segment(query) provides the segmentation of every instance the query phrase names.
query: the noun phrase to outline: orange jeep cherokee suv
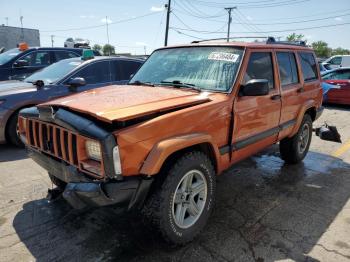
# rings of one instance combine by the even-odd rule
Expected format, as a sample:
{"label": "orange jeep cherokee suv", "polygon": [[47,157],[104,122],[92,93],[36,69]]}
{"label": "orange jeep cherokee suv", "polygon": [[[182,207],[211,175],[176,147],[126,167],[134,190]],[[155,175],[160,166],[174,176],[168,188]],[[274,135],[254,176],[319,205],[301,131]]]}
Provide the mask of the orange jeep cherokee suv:
{"label": "orange jeep cherokee suv", "polygon": [[31,157],[48,172],[59,193],[75,208],[82,208],[86,206],[124,205],[129,209],[136,207],[159,229],[165,239],[171,243],[182,244],[192,240],[204,227],[214,206],[216,185],[215,177],[233,164],[252,155],[265,148],[278,142],[282,159],[291,164],[301,162],[307,153],[311,142],[313,121],[321,115],[322,93],[319,71],[314,52],[303,45],[280,43],[271,38],[267,42],[259,43],[223,42],[199,42],[181,46],[161,48],[155,51],[132,78],[128,86],[110,86],[59,99],[28,109],[22,110],[19,119],[19,133],[26,142]]}

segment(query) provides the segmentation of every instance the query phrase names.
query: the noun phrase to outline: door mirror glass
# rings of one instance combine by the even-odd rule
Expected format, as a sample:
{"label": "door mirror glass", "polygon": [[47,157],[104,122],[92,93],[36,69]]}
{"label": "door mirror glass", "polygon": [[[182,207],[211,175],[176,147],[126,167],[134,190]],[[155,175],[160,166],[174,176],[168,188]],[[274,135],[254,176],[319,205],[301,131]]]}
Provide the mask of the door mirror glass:
{"label": "door mirror glass", "polygon": [[74,88],[86,85],[86,82],[84,78],[80,77],[75,77],[77,78],[73,78],[69,80],[67,84],[71,87],[75,87]]}
{"label": "door mirror glass", "polygon": [[13,65],[14,67],[19,68],[29,66],[29,64],[27,60],[17,60]]}
{"label": "door mirror glass", "polygon": [[241,96],[261,96],[268,95],[269,93],[269,81],[266,79],[251,79],[253,80],[249,80],[246,84],[241,86],[241,88],[240,92]]}

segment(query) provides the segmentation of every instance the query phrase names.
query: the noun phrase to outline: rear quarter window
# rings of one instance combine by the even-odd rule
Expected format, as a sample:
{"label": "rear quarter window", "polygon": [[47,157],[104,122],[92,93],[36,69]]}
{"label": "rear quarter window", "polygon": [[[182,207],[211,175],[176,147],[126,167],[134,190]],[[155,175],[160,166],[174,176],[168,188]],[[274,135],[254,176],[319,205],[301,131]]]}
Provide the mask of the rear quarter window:
{"label": "rear quarter window", "polygon": [[303,75],[304,81],[311,81],[316,80],[318,79],[317,70],[317,66],[313,53],[307,52],[299,52],[298,54],[302,69],[302,73]]}

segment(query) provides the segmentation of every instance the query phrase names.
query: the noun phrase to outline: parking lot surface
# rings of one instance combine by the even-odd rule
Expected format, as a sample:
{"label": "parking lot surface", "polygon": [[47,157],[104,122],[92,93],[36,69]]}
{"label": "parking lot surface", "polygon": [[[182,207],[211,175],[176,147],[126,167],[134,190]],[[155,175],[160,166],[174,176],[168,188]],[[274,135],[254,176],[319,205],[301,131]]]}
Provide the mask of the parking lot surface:
{"label": "parking lot surface", "polygon": [[208,225],[197,240],[183,247],[173,248],[166,246],[155,232],[142,226],[137,215],[123,213],[120,209],[113,207],[75,211],[62,200],[50,204],[46,199],[47,189],[52,187],[45,171],[28,158],[24,150],[20,150],[8,145],[0,145],[0,261],[203,261],[350,261],[350,108],[329,106],[315,125],[319,125],[326,121],[337,126],[342,136],[343,144],[325,142],[314,136],[309,153],[303,163],[291,166],[285,165],[279,157],[277,145],[232,167],[217,179],[217,205]]}

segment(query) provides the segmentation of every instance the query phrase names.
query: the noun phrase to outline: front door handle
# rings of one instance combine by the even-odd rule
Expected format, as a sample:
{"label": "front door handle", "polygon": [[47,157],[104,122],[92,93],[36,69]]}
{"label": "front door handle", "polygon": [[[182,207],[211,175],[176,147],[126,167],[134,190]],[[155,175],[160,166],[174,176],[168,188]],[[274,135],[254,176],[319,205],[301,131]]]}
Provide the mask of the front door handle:
{"label": "front door handle", "polygon": [[300,88],[298,88],[297,91],[298,93],[302,93],[306,90],[302,87]]}
{"label": "front door handle", "polygon": [[281,95],[273,95],[269,98],[271,98],[271,100],[280,100],[281,99]]}

